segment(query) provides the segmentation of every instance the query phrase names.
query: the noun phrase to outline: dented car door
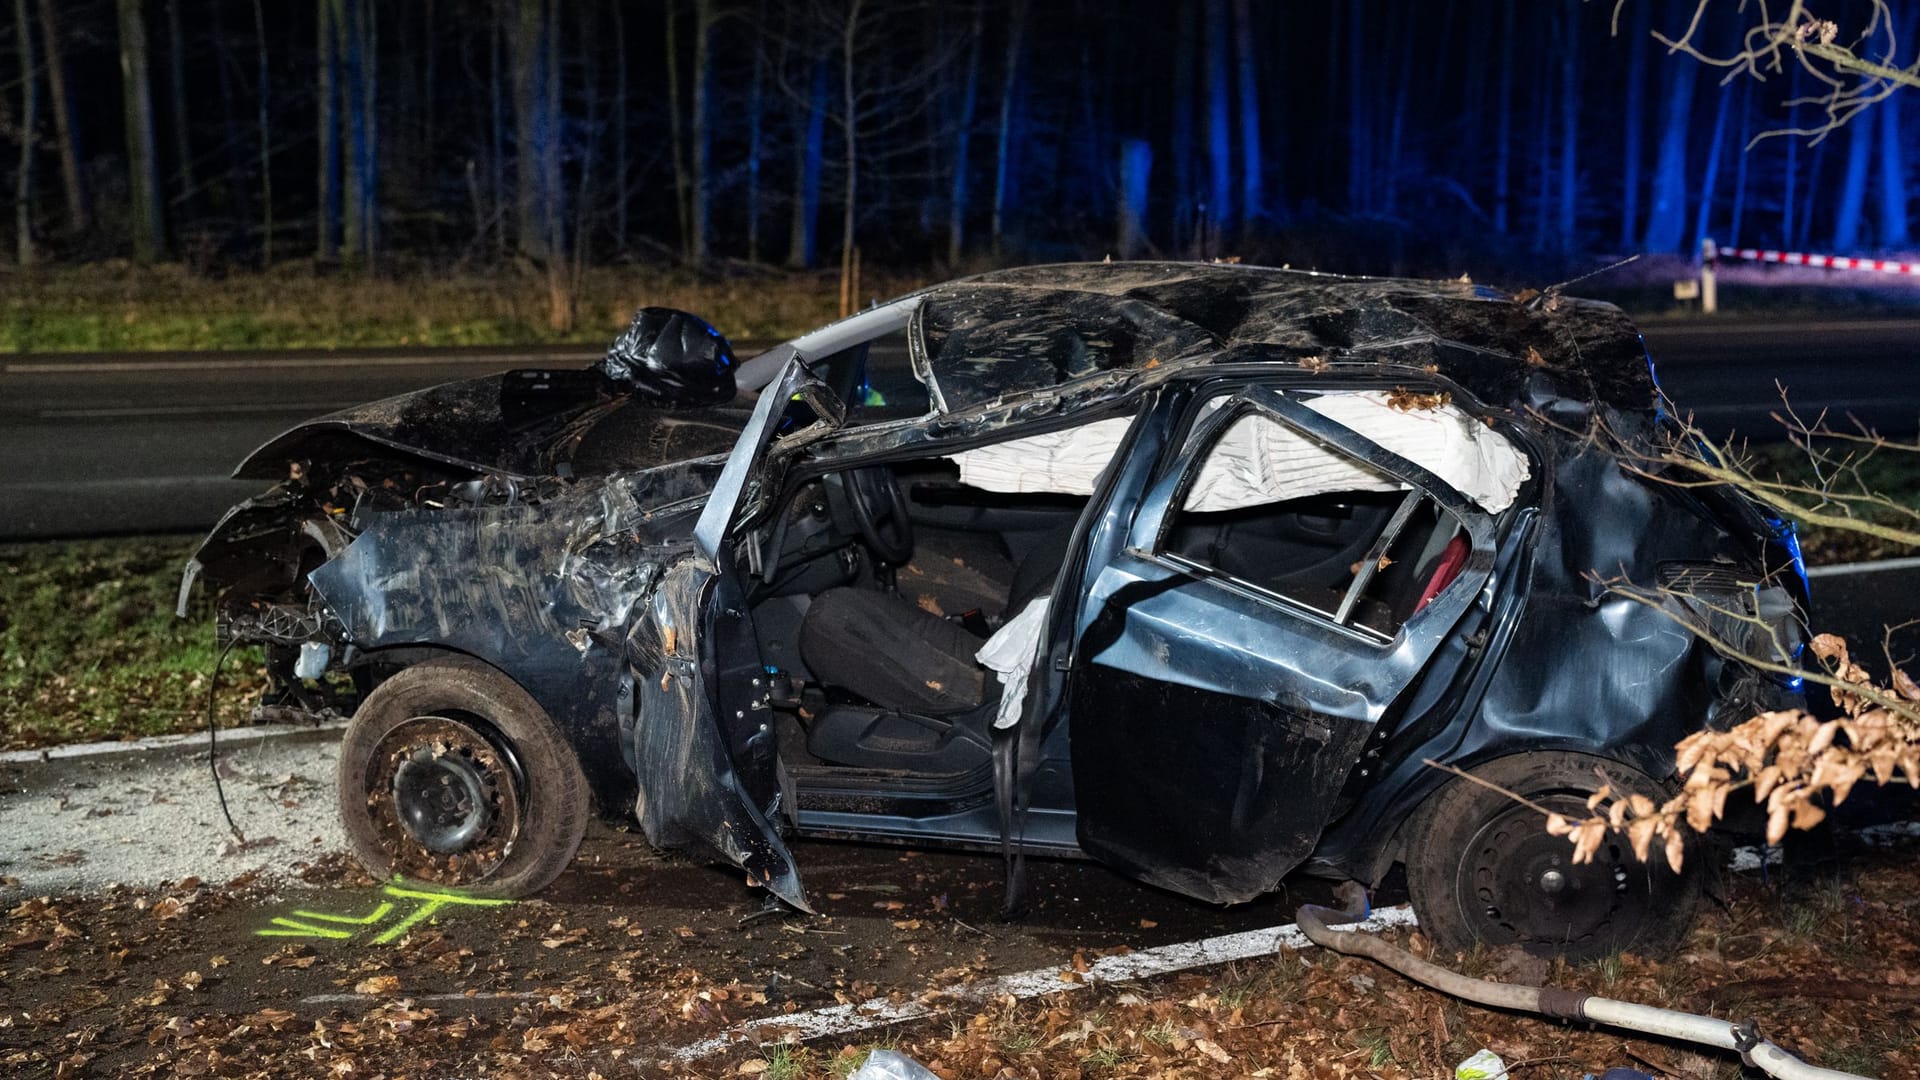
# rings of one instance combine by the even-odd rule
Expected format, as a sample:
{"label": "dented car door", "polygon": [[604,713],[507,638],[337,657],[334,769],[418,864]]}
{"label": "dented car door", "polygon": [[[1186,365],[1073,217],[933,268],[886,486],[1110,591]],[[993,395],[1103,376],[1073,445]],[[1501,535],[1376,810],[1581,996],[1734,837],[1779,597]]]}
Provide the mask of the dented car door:
{"label": "dented car door", "polygon": [[[1493,564],[1492,518],[1444,480],[1287,395],[1255,385],[1215,395],[1178,453],[1154,455],[1152,447],[1136,447],[1136,457],[1171,459],[1162,469],[1131,468],[1088,548],[1088,595],[1080,617],[1068,704],[1079,840],[1083,850],[1145,881],[1202,899],[1238,903],[1269,890],[1311,852],[1365,746],[1472,601]],[[1236,424],[1255,423],[1369,479],[1373,491],[1277,501],[1266,519],[1241,506],[1206,509],[1202,461]],[[1255,519],[1276,521],[1312,540],[1321,529],[1335,541],[1293,543],[1294,562],[1339,560],[1327,573],[1346,584],[1317,595],[1243,537]],[[1439,554],[1406,558],[1427,564],[1387,574],[1393,559],[1416,540]],[[1343,505],[1350,521],[1378,525],[1378,535],[1339,536]],[[1188,523],[1211,515],[1227,523],[1224,543]],[[1203,411],[1188,393],[1163,398],[1161,409]],[[1390,583],[1405,595],[1375,600],[1374,592]],[[1306,475],[1310,469],[1289,465],[1284,475]],[[1179,432],[1170,420],[1154,429]]]}
{"label": "dented car door", "polygon": [[764,887],[792,906],[811,912],[793,857],[781,837],[782,786],[762,666],[725,529],[754,481],[754,470],[787,401],[805,376],[802,366],[789,363],[763,392],[694,528],[694,552],[666,570],[647,619],[637,620],[628,651],[639,692],[630,753],[638,787],[636,814],[651,841],[659,845],[704,847],[744,870],[749,884]]}

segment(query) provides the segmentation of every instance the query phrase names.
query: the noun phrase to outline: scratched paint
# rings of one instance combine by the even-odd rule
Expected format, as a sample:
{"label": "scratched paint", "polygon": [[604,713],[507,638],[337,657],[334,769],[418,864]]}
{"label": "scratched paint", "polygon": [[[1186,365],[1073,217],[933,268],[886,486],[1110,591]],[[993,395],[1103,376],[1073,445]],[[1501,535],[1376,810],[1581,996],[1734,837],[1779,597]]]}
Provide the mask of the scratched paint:
{"label": "scratched paint", "polygon": [[[411,929],[449,907],[501,907],[514,902],[506,899],[484,898],[437,890],[423,890],[396,883],[383,887],[382,894],[391,899],[381,901],[369,912],[362,914],[345,914],[295,909],[290,916],[273,916],[268,926],[255,931],[255,936],[335,940],[347,940],[376,927],[380,931],[369,940],[368,944],[389,944],[398,940]],[[388,917],[402,911],[398,920],[387,925]]]}

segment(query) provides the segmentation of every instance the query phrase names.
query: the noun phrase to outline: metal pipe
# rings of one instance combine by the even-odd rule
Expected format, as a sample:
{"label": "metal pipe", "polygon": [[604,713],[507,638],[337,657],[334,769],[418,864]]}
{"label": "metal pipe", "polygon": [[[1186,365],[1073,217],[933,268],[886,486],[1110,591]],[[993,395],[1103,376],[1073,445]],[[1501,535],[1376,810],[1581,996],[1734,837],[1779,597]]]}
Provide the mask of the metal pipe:
{"label": "metal pipe", "polygon": [[1307,904],[1298,910],[1295,922],[1312,943],[1342,954],[1366,957],[1430,988],[1489,1007],[1528,1012],[1555,1018],[1585,1021],[1739,1052],[1746,1063],[1782,1080],[1864,1080],[1853,1074],[1808,1065],[1760,1036],[1751,1020],[1739,1024],[1689,1013],[1609,999],[1555,987],[1493,982],[1467,976],[1417,957],[1377,936],[1329,928],[1327,918],[1342,922],[1358,921],[1366,916]]}

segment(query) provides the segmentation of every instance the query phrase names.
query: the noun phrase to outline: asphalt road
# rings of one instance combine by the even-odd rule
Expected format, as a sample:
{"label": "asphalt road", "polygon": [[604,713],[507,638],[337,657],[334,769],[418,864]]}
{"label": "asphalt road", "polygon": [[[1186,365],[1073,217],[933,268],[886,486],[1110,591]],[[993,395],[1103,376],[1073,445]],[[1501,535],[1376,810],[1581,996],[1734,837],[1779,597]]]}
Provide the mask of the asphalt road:
{"label": "asphalt road", "polygon": [[[201,529],[260,485],[227,479],[230,470],[252,449],[304,418],[437,383],[520,366],[584,366],[598,351],[568,347],[518,350],[428,350],[14,357],[0,362],[0,540]],[[1909,435],[1920,429],[1920,325],[1920,320],[1798,324],[1726,321],[1653,324],[1645,332],[1667,393],[1713,434],[1734,429],[1762,439],[1775,429],[1767,415],[1780,405],[1775,383],[1785,386],[1799,409],[1856,415],[1887,434]]]}

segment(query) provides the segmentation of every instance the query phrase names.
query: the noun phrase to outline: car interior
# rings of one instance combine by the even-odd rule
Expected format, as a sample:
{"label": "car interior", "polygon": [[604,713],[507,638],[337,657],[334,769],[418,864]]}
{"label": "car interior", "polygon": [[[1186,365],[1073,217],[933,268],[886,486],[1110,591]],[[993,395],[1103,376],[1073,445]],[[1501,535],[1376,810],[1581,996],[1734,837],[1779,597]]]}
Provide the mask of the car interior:
{"label": "car interior", "polygon": [[[1080,494],[1010,492],[966,484],[955,458],[945,456],[831,472],[799,483],[766,521],[747,598],[771,683],[781,758],[797,774],[819,769],[955,779],[987,772],[1001,684],[975,657],[995,631],[1051,590],[1089,497]],[[1424,494],[1380,478],[1379,490],[1334,491],[1222,509],[1181,508],[1168,516],[1155,554],[1188,574],[1254,594],[1297,617],[1321,618],[1382,642],[1459,573],[1468,548],[1457,522]],[[926,392],[900,371],[869,377],[870,342],[815,364],[847,403],[849,424],[924,414]],[[798,397],[788,405],[781,430],[801,429],[815,417]]]}

